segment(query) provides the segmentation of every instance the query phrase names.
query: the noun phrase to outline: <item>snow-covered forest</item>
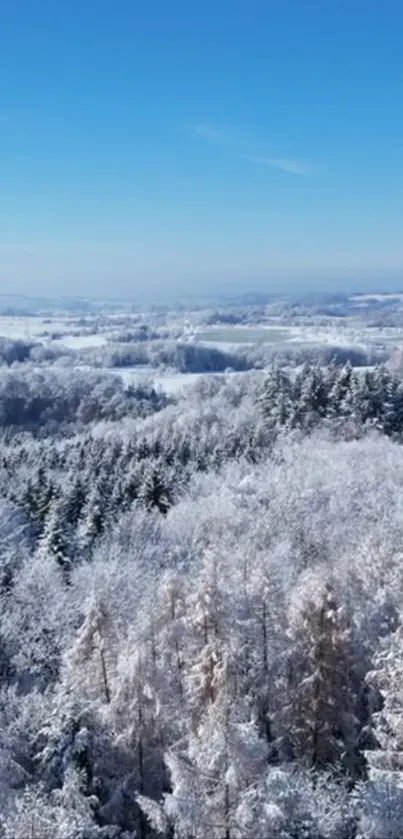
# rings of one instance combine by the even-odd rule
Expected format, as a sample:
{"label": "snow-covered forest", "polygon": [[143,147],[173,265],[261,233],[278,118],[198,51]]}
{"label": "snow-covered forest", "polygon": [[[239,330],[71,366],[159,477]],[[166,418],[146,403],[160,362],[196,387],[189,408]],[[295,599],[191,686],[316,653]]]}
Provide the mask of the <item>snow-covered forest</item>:
{"label": "snow-covered forest", "polygon": [[[147,380],[127,385],[106,370],[42,364],[39,356],[51,348],[26,341],[7,342],[1,351],[0,392],[0,839],[329,839],[401,839],[403,832],[403,391],[400,360],[356,369],[341,356],[325,363],[322,354],[300,366],[264,361],[265,368],[218,376],[202,376],[184,391],[170,396]],[[129,350],[156,339],[154,326],[146,341],[128,334]]]}

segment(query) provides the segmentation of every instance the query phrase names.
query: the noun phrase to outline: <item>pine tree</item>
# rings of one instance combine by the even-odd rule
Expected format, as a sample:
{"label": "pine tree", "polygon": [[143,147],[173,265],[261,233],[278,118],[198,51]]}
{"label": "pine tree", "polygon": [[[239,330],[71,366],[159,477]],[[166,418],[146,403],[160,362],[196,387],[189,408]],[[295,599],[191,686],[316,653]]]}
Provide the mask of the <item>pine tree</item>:
{"label": "pine tree", "polygon": [[[158,679],[159,673],[146,646],[141,650],[133,642],[129,642],[119,657],[111,695],[111,700],[107,715],[115,735],[115,743],[126,758],[129,769],[129,784],[133,795],[160,797],[167,786],[167,774],[163,759],[164,747],[164,715],[159,700],[159,691],[163,692],[163,682]],[[134,816],[139,839],[145,839],[145,821],[141,810],[137,807]]]}
{"label": "pine tree", "polygon": [[59,502],[54,504],[46,521],[44,530],[39,542],[39,552],[53,557],[60,568],[67,583],[70,581],[70,575],[75,552],[75,545],[73,529],[65,519],[63,502]]}
{"label": "pine tree", "polygon": [[372,776],[375,780],[379,774],[390,777],[400,783],[403,771],[403,629],[400,624],[395,631],[385,637],[379,651],[375,657],[373,670],[368,674],[368,683],[381,692],[383,707],[373,714],[373,724],[377,747],[367,752],[367,756]]}
{"label": "pine tree", "polygon": [[65,662],[65,678],[78,694],[82,693],[100,703],[110,704],[112,692],[112,679],[116,669],[117,654],[116,639],[113,622],[105,604],[100,599],[93,599],[89,604],[85,618],[77,634],[72,648],[67,652]]}
{"label": "pine tree", "polygon": [[89,495],[81,516],[78,526],[78,540],[80,545],[80,549],[87,558],[91,557],[93,548],[98,539],[103,535],[106,523],[105,517],[105,513],[102,506],[102,500],[100,496],[96,485]]}
{"label": "pine tree", "polygon": [[354,714],[355,700],[351,680],[352,668],[350,632],[346,618],[331,585],[315,575],[309,578],[295,594],[290,613],[290,630],[291,648],[288,657],[288,696],[280,717],[286,742],[291,743],[294,756],[311,767],[321,768],[341,763],[347,773],[355,777],[363,771],[357,748],[358,724]]}
{"label": "pine tree", "polygon": [[395,437],[400,436],[403,430],[403,387],[402,383],[392,377],[386,384],[386,390],[382,407],[382,416],[380,422],[383,432],[389,436]]}
{"label": "pine tree", "polygon": [[149,511],[155,508],[164,515],[166,515],[171,505],[171,494],[167,484],[162,477],[160,470],[154,467],[147,471],[139,495],[140,498]]}
{"label": "pine tree", "polygon": [[373,370],[365,370],[362,376],[357,380],[357,384],[354,395],[355,401],[355,414],[359,425],[373,424],[376,419],[377,413],[375,402],[375,395],[376,391]]}
{"label": "pine tree", "polygon": [[346,365],[339,370],[329,394],[329,416],[332,418],[349,418],[354,416],[354,394],[357,384],[356,377],[349,361]]}
{"label": "pine tree", "polygon": [[326,416],[328,404],[328,390],[324,373],[318,365],[316,366],[305,364],[302,370],[298,375],[295,384],[295,409],[294,424],[305,429],[310,429],[318,423],[320,419]]}
{"label": "pine tree", "polygon": [[259,738],[257,729],[242,702],[236,700],[233,691],[232,665],[226,655],[215,668],[212,689],[196,728],[190,732],[186,743],[182,743],[167,753],[166,760],[170,775],[172,791],[164,796],[163,802],[159,808],[140,798],[140,804],[155,826],[172,826],[174,838],[187,836],[197,839],[207,836],[217,839],[234,839],[239,836],[238,808],[243,793],[257,783],[264,770],[267,758],[267,748],[263,740]]}
{"label": "pine tree", "polygon": [[73,527],[76,527],[80,519],[82,511],[85,505],[86,495],[85,487],[81,478],[77,477],[72,482],[70,486],[66,488],[63,507],[67,523]]}
{"label": "pine tree", "polygon": [[52,484],[47,482],[44,470],[40,467],[36,479],[29,479],[23,496],[23,505],[28,511],[28,515],[35,535],[38,539],[42,535],[46,520],[47,519],[54,495],[54,490]]}
{"label": "pine tree", "polygon": [[292,389],[290,380],[286,373],[279,367],[274,365],[267,372],[261,391],[259,398],[260,407],[267,426],[272,429],[287,426],[291,420],[293,410]]}
{"label": "pine tree", "polygon": [[373,394],[372,409],[376,427],[382,430],[384,418],[385,406],[388,402],[388,397],[392,396],[393,390],[393,386],[391,386],[391,376],[385,365],[378,365],[373,372]]}

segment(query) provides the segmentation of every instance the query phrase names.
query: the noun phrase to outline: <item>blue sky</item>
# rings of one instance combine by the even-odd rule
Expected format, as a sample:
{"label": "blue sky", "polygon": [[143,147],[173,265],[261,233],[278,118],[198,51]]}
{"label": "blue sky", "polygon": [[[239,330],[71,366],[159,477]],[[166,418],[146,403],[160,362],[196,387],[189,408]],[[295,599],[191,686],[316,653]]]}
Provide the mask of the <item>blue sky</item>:
{"label": "blue sky", "polygon": [[0,5],[0,285],[2,292],[124,295],[298,288],[403,288],[403,49],[403,4],[394,0],[144,0],[4,0]]}

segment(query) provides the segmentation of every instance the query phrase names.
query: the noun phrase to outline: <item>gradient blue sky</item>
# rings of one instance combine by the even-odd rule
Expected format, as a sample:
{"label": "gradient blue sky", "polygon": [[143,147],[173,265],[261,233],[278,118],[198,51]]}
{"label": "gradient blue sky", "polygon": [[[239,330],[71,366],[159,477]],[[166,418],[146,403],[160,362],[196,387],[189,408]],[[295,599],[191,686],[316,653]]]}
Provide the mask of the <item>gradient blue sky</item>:
{"label": "gradient blue sky", "polygon": [[4,0],[0,5],[0,287],[3,292],[124,295],[221,290],[303,288],[403,288],[403,3],[395,0],[142,0]]}

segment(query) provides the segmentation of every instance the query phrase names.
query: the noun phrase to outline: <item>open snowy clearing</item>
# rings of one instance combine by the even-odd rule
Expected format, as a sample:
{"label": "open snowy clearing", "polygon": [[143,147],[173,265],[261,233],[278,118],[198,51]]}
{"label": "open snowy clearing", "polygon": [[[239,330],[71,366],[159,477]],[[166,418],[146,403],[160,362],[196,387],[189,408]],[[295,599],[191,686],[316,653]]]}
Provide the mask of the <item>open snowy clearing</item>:
{"label": "open snowy clearing", "polygon": [[210,344],[237,344],[274,343],[286,340],[290,337],[291,330],[287,328],[263,325],[258,327],[236,327],[212,328],[199,332],[196,337],[203,343]]}
{"label": "open snowy clearing", "polygon": [[403,293],[374,293],[372,294],[363,294],[353,295],[349,297],[349,300],[355,302],[365,302],[376,301],[380,302],[385,301],[390,301],[403,300]]}
{"label": "open snowy clearing", "polygon": [[377,344],[397,344],[403,342],[403,330],[391,327],[382,329],[369,328],[356,326],[343,322],[336,325],[322,326],[307,325],[273,326],[260,326],[256,328],[232,327],[219,328],[200,331],[195,337],[199,342],[211,347],[229,351],[233,350],[236,345],[242,344],[252,346],[257,343],[272,344],[309,344],[313,346],[327,345],[343,347],[354,347],[364,349]]}
{"label": "open snowy clearing", "polygon": [[94,333],[89,335],[64,335],[53,342],[57,344],[62,345],[73,350],[78,350],[95,347],[105,346],[108,342],[108,338],[103,334]]}
{"label": "open snowy clearing", "polygon": [[25,340],[39,339],[44,340],[43,333],[64,333],[73,332],[73,318],[52,319],[45,317],[34,317],[0,316],[0,337],[16,340],[20,339]]}
{"label": "open snowy clearing", "polygon": [[[169,395],[174,395],[183,389],[195,384],[198,379],[213,376],[219,376],[224,377],[236,375],[246,375],[249,371],[242,373],[237,372],[219,373],[164,373],[145,367],[134,367],[132,368],[109,368],[106,372],[111,372],[121,377],[126,386],[142,380],[149,380],[153,382],[155,387],[159,388]],[[262,373],[263,376],[263,371],[257,371]]]}
{"label": "open snowy clearing", "polygon": [[[310,324],[287,325],[279,324],[258,324],[254,326],[225,326],[202,328],[192,333],[192,339],[204,345],[230,351],[239,345],[250,346],[258,344],[294,344],[330,345],[343,347],[352,346],[363,349],[375,345],[398,345],[403,343],[403,330],[396,327],[371,328],[351,321],[338,321],[327,326]],[[94,317],[93,330],[91,321],[86,320],[85,326],[80,324],[75,317],[0,316],[0,337],[15,340],[35,340],[46,344],[52,341],[60,346],[65,346],[69,349],[76,350],[105,346],[116,331],[116,326],[109,318],[105,331],[99,332],[99,319]],[[189,338],[189,332],[184,328],[183,337]],[[81,326],[83,334],[79,334]]]}
{"label": "open snowy clearing", "polygon": [[[76,318],[67,317],[63,318],[36,317],[0,316],[0,337],[12,340],[23,340],[27,341],[34,340],[46,344],[53,341],[70,349],[77,350],[93,347],[98,347],[107,344],[108,335],[96,333],[78,335],[74,333],[78,331]],[[88,332],[88,326],[85,331]]]}

